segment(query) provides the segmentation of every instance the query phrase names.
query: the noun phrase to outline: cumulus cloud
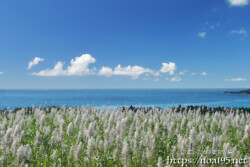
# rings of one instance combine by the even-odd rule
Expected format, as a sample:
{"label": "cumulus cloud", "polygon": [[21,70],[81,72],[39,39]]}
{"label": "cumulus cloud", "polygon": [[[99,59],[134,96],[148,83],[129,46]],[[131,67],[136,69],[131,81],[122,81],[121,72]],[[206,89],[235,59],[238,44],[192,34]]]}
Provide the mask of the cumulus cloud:
{"label": "cumulus cloud", "polygon": [[248,5],[248,1],[250,0],[228,0],[228,1],[231,7],[232,6],[243,6]]}
{"label": "cumulus cloud", "polygon": [[44,76],[65,76],[82,75],[86,75],[93,74],[95,70],[94,69],[90,69],[88,68],[89,64],[94,63],[96,62],[95,58],[88,54],[84,54],[81,56],[71,60],[70,65],[65,69],[63,69],[64,64],[60,61],[55,65],[53,69],[49,69],[43,70],[37,73],[33,73],[33,75]]}
{"label": "cumulus cloud", "polygon": [[140,75],[144,74],[148,76],[150,74],[154,75],[155,76],[159,76],[161,72],[162,73],[168,73],[171,75],[173,75],[177,69],[175,63],[171,62],[167,63],[162,63],[162,68],[158,71],[153,70],[136,65],[134,66],[128,65],[130,66],[123,67],[119,64],[120,65],[116,66],[114,70],[112,68],[104,66],[100,69],[98,74],[101,75],[103,75],[109,77],[114,75],[125,76],[131,76],[133,80],[134,79],[137,79]]}
{"label": "cumulus cloud", "polygon": [[39,57],[35,57],[32,61],[29,62],[27,69],[31,69],[32,67],[36,65],[40,62],[44,61],[44,59]]}
{"label": "cumulus cloud", "polygon": [[0,75],[4,73],[0,71]]}
{"label": "cumulus cloud", "polygon": [[240,78],[236,78],[226,79],[223,81],[227,82],[235,82],[246,81],[246,79],[244,78],[238,77]]}
{"label": "cumulus cloud", "polygon": [[173,75],[177,69],[176,64],[172,62],[168,62],[170,63],[162,63],[162,67],[160,71],[160,72],[165,73],[170,73],[168,74]]}
{"label": "cumulus cloud", "polygon": [[72,59],[70,64],[72,64],[67,68],[66,72],[67,70],[68,75],[85,75],[90,74],[94,71],[88,68],[89,64],[94,63],[96,62],[95,57],[94,59],[91,55],[87,54],[83,54],[82,56],[78,57],[76,57],[74,61],[74,59]]}
{"label": "cumulus cloud", "polygon": [[177,76],[174,77],[169,80],[172,82],[180,82],[182,79]]}
{"label": "cumulus cloud", "polygon": [[202,72],[201,75],[206,76],[208,74],[206,72]]}
{"label": "cumulus cloud", "polygon": [[112,68],[108,67],[104,67],[104,66],[100,69],[99,74],[100,75],[104,75],[109,77],[113,75],[113,71]]}
{"label": "cumulus cloud", "polygon": [[144,68],[140,66],[134,65],[136,66],[130,66],[130,65],[126,67],[122,67],[119,63],[118,67],[117,65],[113,71],[112,68],[108,67],[102,67],[99,72],[99,75],[111,76],[114,75],[126,76],[130,76],[133,78],[131,79],[136,79],[141,75],[146,73],[150,73],[152,74],[154,73],[153,70],[145,68]]}
{"label": "cumulus cloud", "polygon": [[206,38],[206,32],[199,32],[198,35],[200,38]]}
{"label": "cumulus cloud", "polygon": [[[71,64],[66,67],[64,67],[64,63],[62,61],[58,61],[53,68],[49,69],[46,69],[39,72],[35,72],[31,74],[33,75],[40,76],[71,76],[78,75],[76,76],[89,75],[96,75],[109,77],[112,76],[129,76],[133,79],[136,79],[141,75],[145,74],[147,77],[151,75],[156,76],[156,77],[161,75],[161,73],[168,73],[169,75],[173,75],[177,69],[176,65],[172,62],[166,63],[162,63],[162,65],[161,69],[157,71],[137,65],[132,66],[130,65],[126,66],[122,66],[119,64],[114,68],[113,68],[106,66],[102,66],[100,70],[97,71],[95,68],[91,69],[90,70],[89,65],[94,63],[97,61],[89,54],[83,54],[82,56],[73,58],[70,63]],[[186,73],[187,71],[185,70],[180,73]],[[154,81],[158,81],[158,79],[154,79]]]}

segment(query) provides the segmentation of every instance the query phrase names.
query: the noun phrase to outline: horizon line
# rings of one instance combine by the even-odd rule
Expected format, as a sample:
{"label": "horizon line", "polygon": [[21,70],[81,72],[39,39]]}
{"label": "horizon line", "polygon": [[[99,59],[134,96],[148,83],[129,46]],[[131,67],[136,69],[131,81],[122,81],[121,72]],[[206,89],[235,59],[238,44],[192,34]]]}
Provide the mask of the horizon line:
{"label": "horizon line", "polygon": [[0,88],[0,90],[146,90],[151,89],[155,90],[170,89],[250,89],[248,88],[244,88],[240,87],[234,88],[226,88],[228,87],[223,88],[219,87],[221,88]]}

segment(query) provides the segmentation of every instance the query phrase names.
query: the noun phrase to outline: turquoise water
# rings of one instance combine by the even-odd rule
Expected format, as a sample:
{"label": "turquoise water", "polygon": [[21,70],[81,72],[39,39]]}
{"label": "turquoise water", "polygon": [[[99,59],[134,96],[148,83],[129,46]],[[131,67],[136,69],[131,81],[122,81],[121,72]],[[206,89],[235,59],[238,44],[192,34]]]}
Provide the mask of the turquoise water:
{"label": "turquoise water", "polygon": [[225,94],[224,91],[238,91],[243,89],[122,89],[120,90],[0,90],[0,108],[6,108],[8,107],[13,108],[31,106],[34,104],[37,108],[40,105],[44,106],[46,103],[46,106],[59,106],[63,105],[70,106],[80,106],[84,105],[97,106],[107,105],[108,106],[135,105],[164,107],[168,106],[177,105],[202,105],[202,104],[216,107],[218,105],[230,107],[250,107],[250,95],[244,94]]}

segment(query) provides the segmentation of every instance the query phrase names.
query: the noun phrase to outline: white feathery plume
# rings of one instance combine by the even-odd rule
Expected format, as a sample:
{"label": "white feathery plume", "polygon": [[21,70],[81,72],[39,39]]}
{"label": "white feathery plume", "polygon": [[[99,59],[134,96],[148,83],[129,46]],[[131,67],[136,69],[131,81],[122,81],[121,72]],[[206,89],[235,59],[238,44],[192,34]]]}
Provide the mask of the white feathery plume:
{"label": "white feathery plume", "polygon": [[16,125],[15,128],[13,135],[14,138],[17,137],[17,136],[20,131],[21,130],[19,125]]}
{"label": "white feathery plume", "polygon": [[122,153],[122,160],[124,165],[127,166],[128,166],[129,162],[129,151],[128,144],[125,138],[123,142]]}
{"label": "white feathery plume", "polygon": [[59,138],[61,142],[64,140],[64,133],[63,129],[60,128],[59,131]]}
{"label": "white feathery plume", "polygon": [[230,146],[229,141],[228,143],[224,143],[223,148],[224,155],[227,156],[228,155],[230,150]]}
{"label": "white feathery plume", "polygon": [[244,144],[247,140],[248,139],[250,138],[250,125],[246,125],[243,138],[242,137],[242,141]]}
{"label": "white feathery plume", "polygon": [[176,152],[177,150],[175,145],[172,150],[172,157],[176,157]]}
{"label": "white feathery plume", "polygon": [[52,145],[57,144],[59,141],[59,136],[57,131],[56,128],[53,132],[50,140]]}
{"label": "white feathery plume", "polygon": [[223,134],[226,134],[228,130],[229,124],[227,119],[226,118],[223,122],[222,126],[222,130]]}
{"label": "white feathery plume", "polygon": [[189,143],[190,141],[190,149],[193,151],[195,149],[196,143],[196,134],[197,136],[196,131],[194,127],[190,130]]}
{"label": "white feathery plume", "polygon": [[156,123],[154,131],[155,136],[158,137],[159,135],[159,130],[160,132],[159,128],[159,124],[157,123]]}
{"label": "white feathery plume", "polygon": [[236,116],[234,120],[234,124],[236,127],[240,127],[241,126],[240,122],[240,118],[239,114],[236,114]]}
{"label": "white feathery plume", "polygon": [[70,136],[72,134],[73,130],[73,125],[71,121],[68,126],[67,131],[68,136]]}
{"label": "white feathery plume", "polygon": [[160,157],[158,158],[157,167],[163,167],[162,157]]}
{"label": "white feathery plume", "polygon": [[88,141],[87,150],[87,154],[90,158],[92,155],[94,150],[95,144],[95,142],[92,136]]}
{"label": "white feathery plume", "polygon": [[51,157],[53,161],[56,160],[57,152],[56,148],[55,151],[54,149],[51,155]]}
{"label": "white feathery plume", "polygon": [[16,156],[17,165],[19,165],[24,161],[25,155],[25,147],[24,146],[20,146],[17,151],[17,158]]}
{"label": "white feathery plume", "polygon": [[76,127],[79,125],[80,117],[78,114],[77,117],[75,119],[74,123]]}
{"label": "white feathery plume", "polygon": [[213,137],[213,141],[212,148],[214,150],[216,150],[217,146],[217,141],[216,137]]}
{"label": "white feathery plume", "polygon": [[32,151],[29,145],[28,144],[24,146],[20,146],[17,151],[16,162],[17,160],[17,165],[19,166],[26,160],[30,160],[32,157]]}
{"label": "white feathery plume", "polygon": [[240,158],[240,154],[236,147],[236,145],[233,149],[232,154],[232,158],[237,159],[235,158]]}
{"label": "white feathery plume", "polygon": [[250,138],[250,125],[246,125],[244,133],[244,137],[245,136],[249,138]]}
{"label": "white feathery plume", "polygon": [[31,160],[32,156],[32,151],[28,143],[25,147],[26,155],[27,160]]}
{"label": "white feathery plume", "polygon": [[40,125],[42,128],[45,124],[46,116],[47,115],[43,114],[40,120]]}
{"label": "white feathery plume", "polygon": [[41,142],[42,138],[42,137],[39,132],[40,131],[36,131],[35,141],[35,145],[39,144]]}
{"label": "white feathery plume", "polygon": [[70,148],[69,152],[68,159],[69,162],[67,163],[71,164],[71,160],[72,160],[74,156],[75,147],[73,144]]}
{"label": "white feathery plume", "polygon": [[13,144],[12,142],[11,149],[13,154],[16,154],[16,150],[17,152],[19,141],[18,143],[17,139],[14,139]]}
{"label": "white feathery plume", "polygon": [[49,126],[45,127],[43,129],[44,134],[47,136],[51,131]]}
{"label": "white feathery plume", "polygon": [[4,139],[6,143],[11,143],[12,142],[13,130],[12,128],[8,128],[4,136]]}
{"label": "white feathery plume", "polygon": [[60,126],[60,129],[64,129],[66,126],[66,124],[63,118],[61,118],[59,122]]}
{"label": "white feathery plume", "polygon": [[82,148],[82,143],[80,142],[77,147],[75,154],[76,160],[79,160],[81,156]]}
{"label": "white feathery plume", "polygon": [[204,143],[205,145],[206,139],[205,135],[202,135],[201,140],[201,144],[203,147]]}
{"label": "white feathery plume", "polygon": [[94,137],[95,131],[94,123],[92,122],[91,122],[88,129],[89,135],[89,137]]}
{"label": "white feathery plume", "polygon": [[4,164],[3,159],[5,158],[1,157],[0,158],[0,166],[3,166],[3,162]]}

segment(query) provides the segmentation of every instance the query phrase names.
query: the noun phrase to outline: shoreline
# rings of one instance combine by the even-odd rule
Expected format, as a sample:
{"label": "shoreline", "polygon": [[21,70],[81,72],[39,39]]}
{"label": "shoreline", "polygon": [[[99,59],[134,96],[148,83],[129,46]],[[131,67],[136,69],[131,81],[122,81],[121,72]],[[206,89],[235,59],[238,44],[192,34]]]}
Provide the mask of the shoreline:
{"label": "shoreline", "polygon": [[65,106],[59,106],[33,107],[16,108],[12,110],[10,108],[0,109],[0,113],[6,112],[11,112],[15,113],[16,112],[24,109],[27,112],[31,112],[38,108],[44,110],[48,110],[46,111],[51,112],[52,108],[61,110],[63,107],[67,109],[70,108],[76,109],[80,108],[93,109],[98,109],[98,111],[105,111],[114,110],[118,108],[122,109],[122,111],[130,111],[134,112],[141,111],[146,112],[146,113],[154,109],[163,110],[168,108],[176,112],[182,112],[187,111],[200,109],[201,113],[206,114],[204,113],[211,112],[209,113],[220,112],[225,112],[225,108],[227,110],[237,112],[235,111],[250,113],[250,107],[228,107],[224,106],[210,107],[206,105],[188,105],[182,106],[184,105],[178,105],[171,107],[165,107],[165,108],[154,106],[149,107],[137,106],[129,105],[131,106],[124,106],[126,105],[120,106],[109,106],[103,105],[102,107],[86,105],[86,106],[75,107],[73,106],[67,106],[63,105]]}

